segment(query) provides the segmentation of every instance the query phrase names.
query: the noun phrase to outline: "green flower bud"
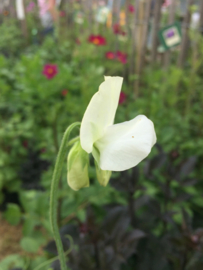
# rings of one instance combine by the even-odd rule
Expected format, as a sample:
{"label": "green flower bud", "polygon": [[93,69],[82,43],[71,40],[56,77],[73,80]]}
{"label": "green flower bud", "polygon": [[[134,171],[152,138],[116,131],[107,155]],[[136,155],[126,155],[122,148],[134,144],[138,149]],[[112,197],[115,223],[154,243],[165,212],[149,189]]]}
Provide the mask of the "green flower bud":
{"label": "green flower bud", "polygon": [[68,176],[67,174],[68,179],[68,183],[71,188],[76,191],[84,187],[88,187],[89,185],[88,167],[89,165],[89,157],[88,153],[81,148],[80,141],[79,141],[74,144],[68,155],[67,163],[68,169]]}
{"label": "green flower bud", "polygon": [[93,149],[92,154],[94,158],[95,162],[95,166],[96,170],[97,179],[100,184],[101,185],[105,187],[108,183],[110,179],[112,171],[102,170],[98,164],[100,163],[100,155],[99,151],[95,145],[93,145]]}
{"label": "green flower bud", "polygon": [[95,159],[95,164],[97,179],[100,184],[101,185],[105,187],[108,183],[110,179],[112,172],[110,171],[105,170],[105,171],[100,168],[97,163]]}

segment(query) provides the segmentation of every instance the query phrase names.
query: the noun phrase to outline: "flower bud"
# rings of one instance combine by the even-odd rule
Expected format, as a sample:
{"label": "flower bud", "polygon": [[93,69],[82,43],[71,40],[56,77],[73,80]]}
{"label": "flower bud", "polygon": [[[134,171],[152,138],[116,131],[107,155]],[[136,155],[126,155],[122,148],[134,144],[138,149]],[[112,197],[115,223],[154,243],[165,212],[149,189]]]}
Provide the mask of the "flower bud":
{"label": "flower bud", "polygon": [[89,158],[88,153],[81,148],[80,141],[79,141],[74,144],[74,145],[70,151],[68,157],[67,163],[68,169],[68,175],[67,173],[69,187],[70,186],[73,190],[78,190],[81,188],[90,186],[89,185],[89,179],[88,172]]}
{"label": "flower bud", "polygon": [[95,159],[95,164],[97,179],[100,184],[101,185],[105,187],[108,183],[110,179],[111,175],[112,172],[110,171],[105,170],[105,171],[100,168],[97,163]]}

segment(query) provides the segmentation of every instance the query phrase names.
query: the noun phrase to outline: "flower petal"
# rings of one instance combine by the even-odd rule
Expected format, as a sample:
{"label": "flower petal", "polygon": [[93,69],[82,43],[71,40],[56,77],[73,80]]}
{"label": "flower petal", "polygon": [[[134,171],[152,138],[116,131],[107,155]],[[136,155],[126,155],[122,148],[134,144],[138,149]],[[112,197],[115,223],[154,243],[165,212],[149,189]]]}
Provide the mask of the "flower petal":
{"label": "flower petal", "polygon": [[118,104],[121,89],[123,78],[119,77],[105,77],[105,81],[100,85],[99,90],[92,98],[87,108],[83,117],[81,125],[80,134],[81,145],[84,150],[88,153],[92,152],[93,144],[104,135],[105,131],[108,126],[113,124],[116,111]]}
{"label": "flower petal", "polygon": [[156,136],[154,128],[153,122],[143,115],[140,115],[133,119],[133,120],[114,125],[108,127],[103,137],[95,143],[95,147],[99,150],[100,154],[100,167],[102,170],[117,171],[121,171],[126,170],[135,166],[145,158],[150,152],[152,147],[156,142]]}

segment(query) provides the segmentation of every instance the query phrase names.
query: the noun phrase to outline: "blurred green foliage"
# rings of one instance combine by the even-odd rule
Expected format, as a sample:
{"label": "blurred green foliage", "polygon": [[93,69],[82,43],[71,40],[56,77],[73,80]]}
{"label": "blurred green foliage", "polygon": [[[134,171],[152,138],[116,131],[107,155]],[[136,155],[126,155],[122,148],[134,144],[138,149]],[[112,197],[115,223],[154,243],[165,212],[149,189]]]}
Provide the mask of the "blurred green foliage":
{"label": "blurred green foliage", "polygon": [[[98,89],[99,84],[103,81],[103,75],[114,76],[124,76],[123,90],[127,97],[124,103],[119,105],[115,121],[116,123],[129,120],[142,113],[150,118],[154,123],[160,148],[154,148],[148,159],[141,164],[139,178],[132,169],[124,174],[113,173],[111,183],[105,189],[96,182],[96,174],[92,160],[90,158],[90,172],[91,184],[89,188],[74,192],[67,185],[65,162],[59,196],[61,203],[59,217],[61,226],[71,223],[76,227],[77,233],[74,239],[78,243],[74,253],[80,252],[80,247],[86,246],[76,238],[85,236],[95,249],[96,238],[99,244],[109,242],[116,255],[114,259],[116,269],[129,270],[136,268],[138,270],[155,269],[162,270],[200,270],[202,265],[199,253],[202,249],[202,232],[200,228],[203,220],[202,207],[203,184],[202,179],[203,170],[201,165],[203,160],[203,118],[202,114],[203,94],[202,88],[203,80],[202,66],[203,52],[202,39],[194,35],[194,42],[186,68],[182,70],[172,64],[167,71],[161,69],[159,64],[145,68],[140,81],[140,95],[135,101],[134,94],[134,83],[139,77],[128,74],[129,66],[105,58],[105,53],[115,45],[111,38],[112,33],[105,33],[109,43],[103,48],[88,43],[86,33],[79,35],[79,26],[71,40],[58,40],[53,36],[47,36],[40,46],[34,45],[26,48],[26,53],[18,53],[24,50],[19,30],[7,20],[0,28],[0,32],[4,33],[4,38],[0,38],[0,50],[4,55],[0,56],[0,204],[6,220],[11,224],[15,225],[22,221],[23,227],[23,237],[20,243],[22,249],[30,253],[36,253],[40,246],[44,246],[51,238],[51,231],[49,221],[49,191],[54,163],[63,133],[69,124],[81,120],[91,97]],[[49,249],[46,255],[31,260],[17,255],[12,255],[1,262],[0,266],[5,270],[15,266],[30,270],[54,255]],[[128,216],[124,218],[116,217],[107,221],[106,205],[119,205]],[[49,80],[41,73],[48,62],[58,66],[58,74]],[[96,259],[82,256],[84,269],[94,269]],[[114,241],[99,233],[105,230],[122,238]],[[123,239],[127,239],[124,246],[128,251],[127,255],[119,251]],[[95,234],[82,231],[81,226],[90,227]],[[127,43],[121,43],[119,48],[129,50]],[[76,263],[73,253],[70,257],[70,264]],[[112,226],[112,231],[104,226],[103,222]],[[50,166],[40,166],[45,160]],[[101,255],[106,254],[101,244]],[[75,43],[78,33],[80,44]],[[79,135],[77,129],[72,137]],[[83,270],[80,265],[75,269]],[[119,221],[122,227],[117,228]],[[35,23],[30,19],[30,25]],[[138,228],[144,232],[136,231]],[[126,226],[125,220],[129,220]]]}
{"label": "blurred green foliage", "polygon": [[[22,37],[22,33],[18,26],[19,22],[17,20],[11,19],[7,19],[3,22],[5,23],[0,24],[0,31],[1,35],[0,42],[0,53],[2,53],[7,56],[14,56],[18,55],[20,49],[21,52],[22,47],[25,43],[24,39]],[[9,47],[8,45],[9,43]]]}

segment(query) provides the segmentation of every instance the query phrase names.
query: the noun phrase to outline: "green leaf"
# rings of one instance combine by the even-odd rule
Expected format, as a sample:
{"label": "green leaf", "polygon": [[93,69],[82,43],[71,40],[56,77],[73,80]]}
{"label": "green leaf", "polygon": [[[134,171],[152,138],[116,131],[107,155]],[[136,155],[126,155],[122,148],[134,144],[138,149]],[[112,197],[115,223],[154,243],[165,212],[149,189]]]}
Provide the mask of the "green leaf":
{"label": "green leaf", "polygon": [[[48,258],[42,256],[38,257],[32,260],[30,264],[30,269],[34,269],[44,262],[48,260],[46,259]],[[43,269],[48,269],[48,267],[47,267]],[[43,270],[42,268],[41,270]]]}
{"label": "green leaf", "polygon": [[25,263],[23,259],[20,255],[16,254],[13,254],[8,256],[0,262],[0,270],[9,270],[14,267],[19,267],[19,268],[23,267]]}
{"label": "green leaf", "polygon": [[37,197],[37,193],[39,193],[35,190],[31,190],[27,191],[22,191],[20,194],[20,200],[25,211],[30,213],[31,212],[35,212],[37,207],[38,202]]}
{"label": "green leaf", "polygon": [[159,191],[157,187],[154,185],[152,184],[154,183],[146,182],[144,183],[143,184],[145,188],[146,188],[145,193],[146,194],[152,197],[155,197]]}
{"label": "green leaf", "polygon": [[37,252],[38,248],[39,250],[40,244],[37,240],[33,239],[35,238],[27,237],[23,237],[20,242],[20,244],[23,250],[24,250],[28,252],[33,253]]}
{"label": "green leaf", "polygon": [[14,179],[16,180],[10,181],[9,182],[7,185],[7,190],[10,192],[18,192],[21,188],[22,183],[20,182],[22,181],[18,180]]}
{"label": "green leaf", "polygon": [[25,221],[23,225],[23,235],[26,236],[30,236],[32,233],[33,232],[34,228],[39,222],[40,221],[36,220],[36,218],[31,216],[30,214]]}
{"label": "green leaf", "polygon": [[203,202],[202,197],[196,197],[195,199],[195,196],[192,200],[192,202],[196,205],[200,207],[203,207]]}
{"label": "green leaf", "polygon": [[7,208],[4,214],[4,218],[12,225],[18,225],[20,221],[21,217],[21,211],[18,205],[11,203],[10,202],[7,206]]}
{"label": "green leaf", "polygon": [[86,211],[83,209],[81,209],[77,211],[77,217],[81,222],[85,222],[86,218]]}

